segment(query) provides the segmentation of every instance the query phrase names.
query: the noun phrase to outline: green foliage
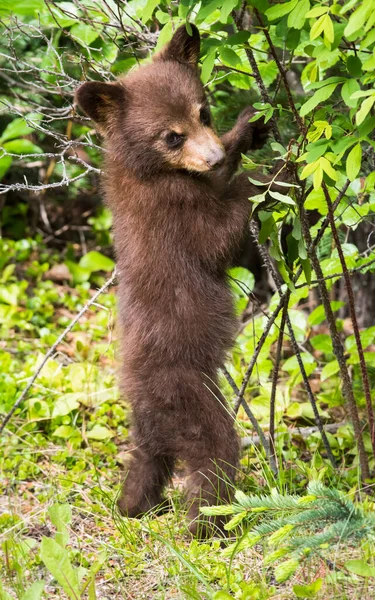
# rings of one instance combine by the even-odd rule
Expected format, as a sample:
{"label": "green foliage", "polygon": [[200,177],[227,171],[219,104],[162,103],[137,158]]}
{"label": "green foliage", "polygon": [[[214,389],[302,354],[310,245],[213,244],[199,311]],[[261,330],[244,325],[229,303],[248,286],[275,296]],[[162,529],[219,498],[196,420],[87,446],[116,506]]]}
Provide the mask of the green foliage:
{"label": "green foliage", "polygon": [[[374,540],[375,532],[375,518],[373,512],[364,510],[361,506],[356,506],[348,496],[335,489],[329,489],[316,480],[308,485],[308,495],[301,497],[281,494],[273,488],[270,496],[247,496],[238,490],[235,495],[235,503],[229,506],[205,507],[201,508],[201,512],[206,515],[234,514],[225,527],[228,531],[240,525],[250,524],[249,531],[245,530],[240,539],[223,550],[223,556],[232,556],[265,540],[267,547],[264,558],[265,565],[279,562],[275,568],[276,581],[284,582],[292,576],[301,564],[315,555],[333,551],[338,544],[351,543],[355,545],[368,539]],[[359,561],[349,561],[346,565],[349,570],[363,576],[374,576],[374,568]],[[320,585],[316,583],[309,588],[296,590],[296,595],[306,593],[306,597],[312,597],[320,589]]]}
{"label": "green foliage", "polygon": [[[310,231],[313,239],[328,216],[324,184],[333,203],[349,179],[349,186],[336,208],[335,217],[349,273],[375,273],[375,252],[368,232],[362,236],[375,211],[374,112],[375,20],[372,0],[324,3],[311,0],[280,2],[249,0],[242,29],[238,0],[171,1],[135,0],[126,3],[48,2],[41,0],[2,0],[0,8],[0,190],[1,194],[0,289],[0,414],[7,414],[49,348],[114,266],[110,251],[112,217],[99,202],[100,141],[88,119],[78,114],[73,104],[74,91],[83,79],[111,79],[148,61],[153,51],[162,47],[181,23],[196,23],[202,34],[200,68],[220,133],[232,125],[241,109],[252,103],[258,111],[253,119],[277,124],[281,139],[243,158],[243,167],[259,192],[251,201],[259,222],[259,242],[267,248],[290,295],[288,311],[306,373],[314,387],[319,413],[324,421],[343,421],[347,414],[336,360],[323,306],[310,307],[317,284],[301,223],[302,207],[318,216]],[[171,492],[175,513],[141,523],[115,519],[119,530],[113,534],[112,508],[119,467],[115,457],[128,434],[128,409],[115,388],[115,348],[111,342],[115,297],[109,292],[84,316],[49,360],[4,434],[0,452],[3,490],[37,506],[32,518],[38,529],[52,523],[53,535],[29,536],[22,510],[0,516],[0,525],[6,535],[0,587],[0,597],[33,600],[48,595],[51,576],[58,593],[71,598],[96,597],[98,580],[126,597],[129,579],[138,593],[141,578],[155,571],[145,588],[153,597],[267,599],[285,592],[285,598],[336,597],[337,585],[349,586],[356,577],[371,583],[374,573],[371,551],[374,526],[371,501],[356,504],[336,489],[357,491],[359,474],[356,441],[352,425],[346,422],[328,436],[335,458],[344,468],[336,474],[328,464],[320,432],[299,437],[299,428],[316,423],[313,411],[303,388],[301,371],[285,333],[275,400],[276,450],[280,467],[279,479],[272,478],[260,450],[252,446],[242,460],[244,492],[237,491],[234,505],[204,510],[230,517],[226,527],[236,541],[221,554],[218,541],[202,544],[187,541],[177,490]],[[265,312],[272,313],[281,298],[276,291],[266,307],[252,315],[248,296],[256,289],[254,274],[240,267],[229,270],[229,280],[242,324],[227,368],[238,388],[267,323]],[[365,405],[357,344],[344,316],[347,306],[334,286],[342,277],[342,266],[328,226],[317,249],[362,419]],[[269,430],[273,368],[282,315],[277,317],[262,348],[244,395],[263,430]],[[281,183],[277,191],[260,181],[259,171],[278,165],[279,176],[285,169],[285,158],[296,166],[298,179]],[[334,547],[344,570],[334,582],[313,569],[303,573],[299,567],[325,560]],[[375,386],[374,327],[364,327],[361,334],[373,398]],[[83,540],[73,521],[79,511],[93,519]],[[249,57],[252,53],[268,97],[260,93]],[[259,568],[252,546],[265,544],[264,570]],[[97,480],[108,483],[106,504],[98,502]],[[239,409],[239,427],[244,434],[252,430],[245,412]],[[300,497],[308,481],[319,476],[326,486],[311,484],[308,497]],[[275,56],[290,74],[286,90]],[[276,565],[277,592],[268,577],[269,565]],[[103,536],[110,560],[105,566],[100,551]],[[221,387],[229,401],[234,392],[224,379]],[[367,453],[372,456],[368,433],[363,436]],[[99,544],[86,555],[95,537]],[[285,582],[299,573],[289,588]],[[265,485],[278,490],[267,494]],[[345,555],[344,541],[351,550]]]}

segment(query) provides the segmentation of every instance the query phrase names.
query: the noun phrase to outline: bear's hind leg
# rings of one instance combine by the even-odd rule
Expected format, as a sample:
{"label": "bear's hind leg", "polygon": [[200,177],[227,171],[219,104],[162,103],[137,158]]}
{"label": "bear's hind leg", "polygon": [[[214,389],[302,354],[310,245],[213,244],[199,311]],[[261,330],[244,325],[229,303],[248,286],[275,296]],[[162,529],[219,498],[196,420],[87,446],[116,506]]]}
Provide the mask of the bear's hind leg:
{"label": "bear's hind leg", "polygon": [[196,537],[203,539],[219,533],[223,533],[223,527],[226,522],[226,518],[221,516],[210,517],[203,515],[200,511],[200,507],[210,505],[221,504],[230,501],[234,490],[233,484],[234,482],[236,469],[232,466],[220,460],[210,459],[206,459],[196,471],[191,472],[186,484],[186,493],[188,510],[187,517],[189,524],[189,531]]}
{"label": "bear's hind leg", "polygon": [[219,504],[230,500],[233,493],[235,479],[240,452],[239,441],[234,426],[232,417],[223,406],[216,406],[210,416],[212,423],[211,427],[202,432],[202,437],[191,444],[186,444],[184,457],[187,463],[189,474],[186,484],[186,495],[188,510],[187,518],[190,523],[188,528],[192,534],[201,538],[212,535],[217,530],[221,530],[226,521],[223,517],[209,518],[200,513],[200,506]]}
{"label": "bear's hind leg", "polygon": [[175,460],[169,456],[155,456],[143,449],[137,447],[132,454],[128,472],[122,487],[121,494],[117,503],[119,509],[122,515],[129,517],[139,517],[150,510],[157,507],[164,502],[163,491],[166,484],[171,477]]}

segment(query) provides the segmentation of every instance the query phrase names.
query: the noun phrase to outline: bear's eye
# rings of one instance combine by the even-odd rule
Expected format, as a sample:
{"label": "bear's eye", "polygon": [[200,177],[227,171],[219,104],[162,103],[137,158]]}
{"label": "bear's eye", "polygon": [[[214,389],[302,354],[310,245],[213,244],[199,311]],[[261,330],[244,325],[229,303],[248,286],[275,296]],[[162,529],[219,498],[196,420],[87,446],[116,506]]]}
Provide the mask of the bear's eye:
{"label": "bear's eye", "polygon": [[211,122],[211,118],[210,113],[208,107],[202,107],[200,111],[200,120],[203,125],[208,126],[209,126]]}
{"label": "bear's eye", "polygon": [[184,136],[182,135],[172,131],[166,136],[166,142],[169,148],[173,148],[174,149],[179,147],[183,145],[184,140]]}

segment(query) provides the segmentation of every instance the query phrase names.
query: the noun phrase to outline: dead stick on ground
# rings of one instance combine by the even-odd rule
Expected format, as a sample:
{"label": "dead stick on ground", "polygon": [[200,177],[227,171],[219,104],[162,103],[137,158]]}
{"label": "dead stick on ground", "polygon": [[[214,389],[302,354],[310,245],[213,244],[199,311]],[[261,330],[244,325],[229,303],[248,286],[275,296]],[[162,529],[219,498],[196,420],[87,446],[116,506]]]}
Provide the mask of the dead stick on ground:
{"label": "dead stick on ground", "polygon": [[48,360],[54,353],[57,347],[86,311],[96,302],[97,298],[111,286],[116,277],[116,268],[111,277],[92,297],[66,328],[47,352],[43,360],[27,385],[9,412],[5,417],[0,427],[0,434],[1,434],[16,410],[27,396],[29,391],[33,385]]}

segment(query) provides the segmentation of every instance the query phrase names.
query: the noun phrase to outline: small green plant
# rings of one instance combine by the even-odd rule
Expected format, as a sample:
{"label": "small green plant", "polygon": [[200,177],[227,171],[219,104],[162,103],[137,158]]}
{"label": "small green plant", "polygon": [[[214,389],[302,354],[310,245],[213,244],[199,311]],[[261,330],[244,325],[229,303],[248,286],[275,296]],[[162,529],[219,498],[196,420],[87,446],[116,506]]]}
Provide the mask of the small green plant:
{"label": "small green plant", "polygon": [[[55,537],[47,537],[43,536],[39,548],[39,555],[47,570],[65,593],[67,598],[74,600],[79,600],[88,594],[89,599],[96,598],[95,583],[95,576],[101,568],[106,559],[106,552],[101,552],[89,568],[81,566],[75,566],[71,559],[73,552],[69,547],[70,541],[69,530],[72,520],[72,513],[71,506],[67,504],[53,504],[48,510],[48,514],[52,523],[56,529]],[[27,542],[6,542],[5,552],[8,556],[8,565],[11,570],[19,573],[19,586],[21,591],[20,600],[38,600],[42,596],[46,583],[44,579],[35,582],[24,591],[22,581],[22,565],[27,557],[27,553],[35,548],[35,541],[31,537]],[[7,600],[11,598],[4,589],[0,588],[0,600]]]}
{"label": "small green plant", "polygon": [[333,548],[340,544],[352,542],[356,544],[362,541],[375,538],[375,513],[365,510],[364,505],[356,506],[349,496],[335,489],[329,489],[316,480],[308,485],[308,495],[300,497],[293,495],[284,495],[273,489],[269,496],[247,495],[238,489],[235,495],[236,502],[231,505],[222,506],[202,507],[201,512],[206,515],[233,515],[225,527],[229,531],[240,525],[250,525],[250,531],[247,531],[223,551],[224,556],[233,556],[246,549],[262,543],[266,543],[266,551],[263,564],[269,565],[283,559],[275,568],[275,577],[278,582],[283,582],[289,579],[303,562],[316,554],[323,555],[328,549],[331,553]]}

